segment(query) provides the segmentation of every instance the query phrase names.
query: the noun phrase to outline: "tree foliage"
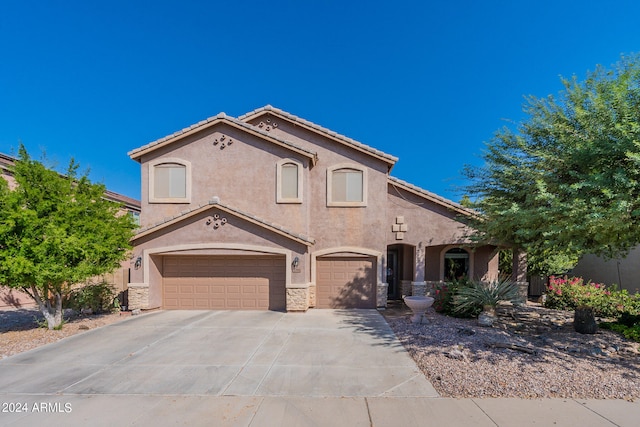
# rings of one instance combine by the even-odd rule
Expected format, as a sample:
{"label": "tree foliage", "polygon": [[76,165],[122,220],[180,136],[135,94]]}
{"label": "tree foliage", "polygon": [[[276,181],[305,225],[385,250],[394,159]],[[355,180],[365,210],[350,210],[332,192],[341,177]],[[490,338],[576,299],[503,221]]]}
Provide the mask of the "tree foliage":
{"label": "tree foliage", "polygon": [[524,107],[527,118],[513,130],[506,128],[499,130],[488,144],[483,156],[485,163],[483,167],[465,166],[464,173],[470,182],[466,189],[474,201],[473,206],[483,214],[483,219],[472,224],[478,231],[475,237],[519,246],[527,250],[532,269],[537,273],[547,273],[574,264],[581,255],[591,253],[608,257],[623,256],[640,242],[640,56],[623,57],[611,70],[599,66],[581,82],[575,77],[561,80],[565,89],[557,96],[543,98],[529,97]]}
{"label": "tree foliage", "polygon": [[81,283],[94,276],[115,270],[125,258],[130,247],[129,241],[135,226],[131,217],[122,213],[120,204],[104,199],[105,189],[103,185],[91,183],[86,175],[78,176],[78,166],[72,159],[64,176],[29,158],[26,148],[20,146],[19,155],[11,172],[15,180],[15,188],[11,190],[4,180],[0,180],[0,284],[23,289],[34,298],[47,321],[50,329],[62,326],[62,300],[67,296],[71,285]]}

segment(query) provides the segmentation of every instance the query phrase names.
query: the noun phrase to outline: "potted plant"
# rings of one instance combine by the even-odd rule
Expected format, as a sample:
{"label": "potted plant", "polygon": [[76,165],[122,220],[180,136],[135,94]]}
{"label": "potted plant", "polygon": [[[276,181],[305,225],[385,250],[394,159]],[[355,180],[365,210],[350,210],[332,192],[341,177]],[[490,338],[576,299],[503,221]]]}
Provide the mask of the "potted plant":
{"label": "potted plant", "polygon": [[487,282],[475,281],[468,287],[460,288],[454,296],[454,312],[461,313],[478,313],[478,324],[482,326],[491,326],[496,319],[495,307],[502,301],[514,301],[518,299],[519,293],[519,288],[517,284],[507,279],[495,280],[497,281]]}

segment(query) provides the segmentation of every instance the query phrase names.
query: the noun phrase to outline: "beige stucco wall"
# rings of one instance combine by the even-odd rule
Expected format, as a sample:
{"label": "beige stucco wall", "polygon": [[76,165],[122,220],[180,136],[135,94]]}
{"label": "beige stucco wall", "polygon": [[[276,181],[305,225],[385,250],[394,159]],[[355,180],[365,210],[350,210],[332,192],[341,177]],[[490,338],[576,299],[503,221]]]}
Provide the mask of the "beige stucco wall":
{"label": "beige stucco wall", "polygon": [[[432,246],[471,243],[465,236],[469,231],[458,219],[459,214],[441,205],[418,196],[390,182],[387,188],[387,213],[384,230],[387,244],[399,243],[417,245],[421,242],[426,246]],[[397,221],[397,217],[403,217],[407,230],[401,240],[397,239],[397,233],[392,231],[392,227]]]}
{"label": "beige stucco wall", "polygon": [[606,284],[608,285],[615,284],[631,292],[640,292],[640,246],[630,251],[626,258],[606,260],[604,258],[593,255],[585,255],[569,274],[575,276],[580,276],[587,280]]}
{"label": "beige stucco wall", "polygon": [[[304,205],[298,204],[276,204],[276,164],[280,159],[289,158],[302,164],[307,176],[310,160],[291,151],[222,123],[152,152],[142,157],[141,176],[142,180],[141,197],[142,210],[140,226],[144,227],[160,222],[165,218],[174,217],[184,211],[209,201],[214,197],[219,197],[220,201],[241,210],[258,214],[263,218],[302,233],[306,232],[308,223]],[[163,158],[188,160],[191,164],[191,203],[149,203],[149,162]],[[223,149],[220,144],[214,146],[213,141],[223,135],[235,142]],[[303,194],[308,195],[306,188],[309,179],[303,179]]]}
{"label": "beige stucco wall", "polygon": [[[254,125],[269,120],[272,125],[276,123],[277,127],[270,130],[271,134],[290,141],[306,149],[316,152],[319,160],[317,165],[308,171],[307,187],[310,195],[305,197],[305,203],[308,209],[309,221],[309,235],[317,239],[313,251],[320,251],[328,248],[346,246],[368,248],[375,248],[382,252],[387,248],[382,233],[385,222],[386,200],[385,192],[387,179],[388,166],[386,162],[327,137],[269,114],[266,114],[251,121]],[[349,164],[366,167],[368,189],[366,207],[327,207],[327,169],[333,166]]]}

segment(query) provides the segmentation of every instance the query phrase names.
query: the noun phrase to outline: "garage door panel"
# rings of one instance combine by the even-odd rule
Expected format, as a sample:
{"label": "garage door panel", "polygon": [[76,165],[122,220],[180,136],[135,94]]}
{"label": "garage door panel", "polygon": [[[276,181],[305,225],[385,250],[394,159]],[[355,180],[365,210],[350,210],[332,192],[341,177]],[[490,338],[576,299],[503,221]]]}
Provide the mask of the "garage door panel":
{"label": "garage door panel", "polygon": [[337,257],[335,258],[317,258],[317,278],[316,282],[317,308],[376,308],[375,267],[375,258],[347,258]]}
{"label": "garage door panel", "polygon": [[229,257],[177,256],[166,256],[163,260],[163,307],[167,309],[239,309],[284,310],[286,306],[285,282],[286,274],[284,257],[251,257],[247,256]]}
{"label": "garage door panel", "polygon": [[210,286],[210,293],[216,295],[214,294],[223,295],[225,294],[225,289],[224,285],[214,285]]}

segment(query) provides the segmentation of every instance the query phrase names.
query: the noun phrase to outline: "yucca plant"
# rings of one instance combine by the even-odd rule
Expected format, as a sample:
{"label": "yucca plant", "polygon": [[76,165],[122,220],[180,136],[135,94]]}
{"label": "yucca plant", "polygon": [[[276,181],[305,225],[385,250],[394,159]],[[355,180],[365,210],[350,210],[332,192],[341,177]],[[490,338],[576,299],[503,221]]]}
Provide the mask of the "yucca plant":
{"label": "yucca plant", "polygon": [[460,288],[454,297],[453,303],[455,312],[462,313],[474,312],[477,313],[481,310],[487,307],[494,308],[502,301],[513,301],[517,299],[519,295],[519,288],[517,284],[507,279],[500,279],[492,282],[486,282],[474,281],[470,287]]}

